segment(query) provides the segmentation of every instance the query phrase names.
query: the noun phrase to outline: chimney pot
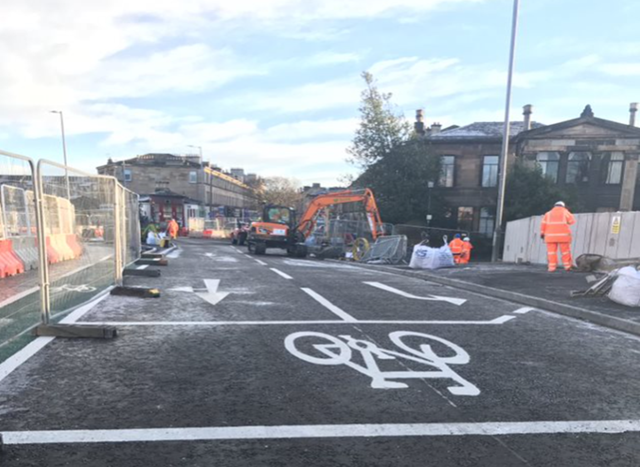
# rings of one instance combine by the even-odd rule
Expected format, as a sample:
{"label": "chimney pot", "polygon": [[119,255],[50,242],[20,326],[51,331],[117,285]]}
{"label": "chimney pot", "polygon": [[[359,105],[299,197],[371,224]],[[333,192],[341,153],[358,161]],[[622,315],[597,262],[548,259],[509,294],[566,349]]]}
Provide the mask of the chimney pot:
{"label": "chimney pot", "polygon": [[524,123],[524,131],[527,131],[531,129],[531,118],[533,106],[529,104],[528,104],[523,107]]}
{"label": "chimney pot", "polygon": [[422,136],[425,135],[425,131],[424,118],[423,109],[417,109],[416,112],[416,121],[414,124],[415,133]]}
{"label": "chimney pot", "polygon": [[432,124],[430,129],[432,135],[440,133],[442,126],[441,124],[436,122]]}
{"label": "chimney pot", "polygon": [[635,102],[634,103],[630,103],[630,110],[629,108],[630,116],[629,125],[631,126],[635,126],[636,120],[636,116],[638,109],[638,104],[639,103]]}

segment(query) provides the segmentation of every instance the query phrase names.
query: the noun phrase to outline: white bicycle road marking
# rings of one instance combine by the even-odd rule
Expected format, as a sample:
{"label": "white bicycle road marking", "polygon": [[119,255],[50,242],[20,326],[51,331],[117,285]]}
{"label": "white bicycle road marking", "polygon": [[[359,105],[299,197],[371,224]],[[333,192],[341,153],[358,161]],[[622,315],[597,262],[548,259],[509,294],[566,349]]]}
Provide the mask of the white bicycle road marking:
{"label": "white bicycle road marking", "polygon": [[[463,365],[468,363],[470,359],[468,353],[458,345],[437,336],[408,331],[396,331],[389,334],[390,341],[403,352],[381,348],[374,343],[346,335],[334,336],[318,332],[304,331],[291,334],[285,338],[285,348],[293,355],[309,363],[320,365],[344,365],[372,378],[371,387],[378,389],[407,388],[407,384],[391,380],[404,379],[450,379],[459,384],[446,388],[453,395],[476,396],[480,394],[480,390],[451,369],[449,365]],[[408,369],[400,371],[382,371],[378,364],[379,360],[398,360],[400,359],[432,367],[432,371],[415,371]],[[438,355],[431,345],[436,343],[441,344],[453,351],[453,355]],[[303,339],[307,341],[307,348],[312,347],[323,356],[316,356],[306,353],[298,347]],[[415,348],[404,342],[408,338],[427,340]],[[360,352],[364,365],[353,362],[353,351]]]}

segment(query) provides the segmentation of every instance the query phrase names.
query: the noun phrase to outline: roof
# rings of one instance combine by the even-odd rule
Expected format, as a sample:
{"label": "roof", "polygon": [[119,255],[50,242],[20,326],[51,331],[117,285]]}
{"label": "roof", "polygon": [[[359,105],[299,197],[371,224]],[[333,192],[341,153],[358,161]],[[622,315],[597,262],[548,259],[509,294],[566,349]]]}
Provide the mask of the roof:
{"label": "roof", "polygon": [[640,137],[640,128],[617,122],[587,115],[578,118],[557,123],[539,128],[534,128],[526,133],[526,138],[535,137],[543,137],[550,133],[566,129],[584,124],[590,124],[616,132],[634,138]]}
{"label": "roof", "polygon": [[[428,137],[429,140],[438,141],[461,140],[498,140],[502,138],[503,134],[504,122],[476,122],[469,125],[450,129],[446,129],[434,135]],[[514,137],[524,131],[524,121],[510,122],[510,137]],[[536,122],[531,122],[532,130],[546,126]]]}
{"label": "roof", "polygon": [[166,153],[147,153],[149,154],[139,155],[133,158],[119,161],[112,161],[110,158],[106,165],[98,167],[100,168],[110,166],[174,166],[172,167],[181,166],[201,167],[202,165],[198,156],[182,156]]}

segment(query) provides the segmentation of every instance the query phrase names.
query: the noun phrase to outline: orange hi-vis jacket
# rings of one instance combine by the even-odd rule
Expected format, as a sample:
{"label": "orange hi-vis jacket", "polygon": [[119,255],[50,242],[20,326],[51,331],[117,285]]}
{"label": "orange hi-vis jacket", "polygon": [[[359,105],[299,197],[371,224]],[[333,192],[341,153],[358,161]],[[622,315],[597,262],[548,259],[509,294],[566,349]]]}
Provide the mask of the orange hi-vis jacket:
{"label": "orange hi-vis jacket", "polygon": [[179,226],[177,222],[174,220],[170,220],[168,224],[168,230],[170,235],[175,235],[177,234],[179,230]]}
{"label": "orange hi-vis jacket", "polygon": [[570,243],[572,239],[572,235],[569,227],[575,223],[575,219],[569,210],[561,206],[557,206],[544,215],[541,226],[541,233],[544,237],[546,243]]}
{"label": "orange hi-vis jacket", "polygon": [[456,256],[461,254],[463,249],[463,244],[464,242],[459,238],[453,238],[455,239],[450,242],[449,246],[453,255],[457,255]]}

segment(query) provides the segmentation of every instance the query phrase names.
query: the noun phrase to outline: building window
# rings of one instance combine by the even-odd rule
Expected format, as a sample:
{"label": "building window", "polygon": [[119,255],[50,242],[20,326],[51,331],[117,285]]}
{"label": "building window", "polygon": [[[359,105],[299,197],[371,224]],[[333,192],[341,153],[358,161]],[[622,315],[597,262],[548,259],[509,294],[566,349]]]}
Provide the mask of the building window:
{"label": "building window", "polygon": [[455,182],[455,156],[441,156],[441,172],[439,182],[439,186],[444,187],[453,187]]}
{"label": "building window", "polygon": [[587,152],[573,152],[569,154],[567,166],[566,183],[584,183],[588,182],[589,170],[591,155]]}
{"label": "building window", "polygon": [[483,156],[482,181],[482,187],[496,187],[498,183],[499,160],[499,156]]}
{"label": "building window", "polygon": [[604,184],[621,184],[622,179],[624,160],[624,154],[621,152],[613,152],[605,155],[603,158],[603,164]]}
{"label": "building window", "polygon": [[473,228],[473,207],[458,207],[458,229],[462,230],[471,231]]}
{"label": "building window", "polygon": [[129,182],[132,181],[132,171],[129,169],[124,169],[124,180],[125,182]]}
{"label": "building window", "polygon": [[195,171],[191,171],[189,174],[189,183],[195,184],[196,182],[197,184],[197,172]]}
{"label": "building window", "polygon": [[541,152],[537,154],[536,159],[537,163],[541,170],[543,175],[551,179],[556,183],[558,178],[559,163],[560,157],[557,152]]}
{"label": "building window", "polygon": [[481,208],[480,211],[479,228],[479,232],[483,234],[488,237],[492,236],[495,226],[495,214],[493,208]]}

